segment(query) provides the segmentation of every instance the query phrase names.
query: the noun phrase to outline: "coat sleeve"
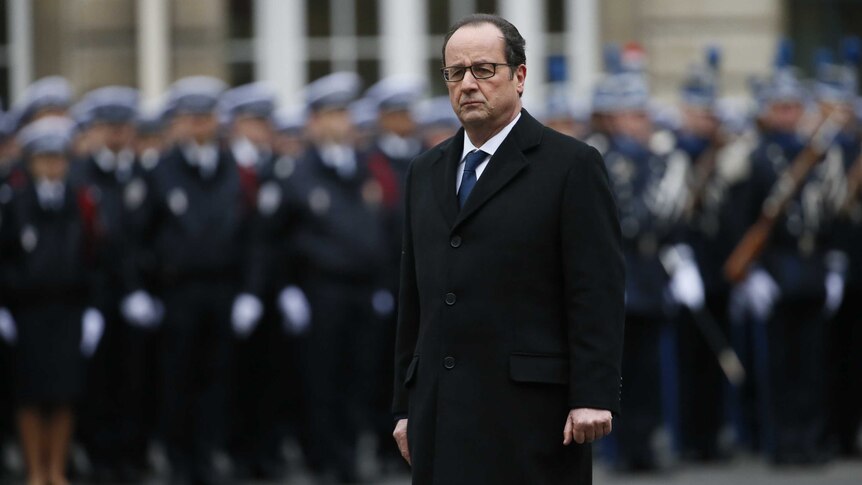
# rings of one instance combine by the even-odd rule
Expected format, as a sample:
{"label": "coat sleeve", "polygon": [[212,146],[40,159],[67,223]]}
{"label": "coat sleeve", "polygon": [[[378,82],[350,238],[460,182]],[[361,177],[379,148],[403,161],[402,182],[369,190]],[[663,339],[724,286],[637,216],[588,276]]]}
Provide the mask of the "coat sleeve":
{"label": "coat sleeve", "polygon": [[402,417],[407,415],[408,407],[408,390],[404,384],[407,370],[412,360],[418,340],[420,312],[411,227],[411,186],[413,166],[412,162],[407,174],[405,186],[405,201],[404,228],[402,242],[397,328],[395,352],[395,371],[392,412],[395,417]]}
{"label": "coat sleeve", "polygon": [[623,343],[625,275],[617,208],[609,186],[607,174],[602,158],[596,150],[590,147],[582,152],[568,172],[561,214],[561,236],[564,273],[564,288],[570,361],[569,404],[571,408],[593,408],[609,410],[615,414],[620,413],[622,347]]}

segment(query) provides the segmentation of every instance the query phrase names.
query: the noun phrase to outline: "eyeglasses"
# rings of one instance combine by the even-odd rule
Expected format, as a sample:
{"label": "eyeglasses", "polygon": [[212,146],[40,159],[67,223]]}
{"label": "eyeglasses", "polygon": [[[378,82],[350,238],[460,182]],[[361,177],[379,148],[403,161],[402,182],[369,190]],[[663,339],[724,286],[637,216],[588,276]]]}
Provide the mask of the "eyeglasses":
{"label": "eyeglasses", "polygon": [[457,82],[463,80],[467,70],[469,69],[475,79],[488,79],[495,75],[497,66],[510,66],[513,64],[503,63],[480,63],[469,66],[453,66],[440,68],[445,82]]}

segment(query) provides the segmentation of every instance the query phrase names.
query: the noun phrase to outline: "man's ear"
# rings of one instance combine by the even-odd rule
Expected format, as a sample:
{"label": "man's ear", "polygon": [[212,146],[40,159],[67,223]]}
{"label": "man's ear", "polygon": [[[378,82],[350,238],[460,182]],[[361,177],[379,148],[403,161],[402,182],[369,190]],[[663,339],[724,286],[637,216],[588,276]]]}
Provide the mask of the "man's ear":
{"label": "man's ear", "polygon": [[516,86],[518,91],[519,95],[523,94],[526,76],[527,72],[527,68],[525,64],[520,64],[515,70],[515,79],[517,82]]}

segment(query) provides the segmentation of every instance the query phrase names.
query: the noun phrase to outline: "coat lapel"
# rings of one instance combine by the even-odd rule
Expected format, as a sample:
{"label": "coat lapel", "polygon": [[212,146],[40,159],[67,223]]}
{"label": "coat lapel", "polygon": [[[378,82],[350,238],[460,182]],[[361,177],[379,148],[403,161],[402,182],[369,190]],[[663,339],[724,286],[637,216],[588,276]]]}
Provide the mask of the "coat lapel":
{"label": "coat lapel", "polygon": [[441,147],[442,152],[440,157],[434,162],[433,171],[433,188],[436,199],[449,227],[453,226],[458,215],[459,210],[455,188],[457,167],[460,161],[460,156],[463,145],[463,128],[448,142],[448,145]]}
{"label": "coat lapel", "polygon": [[[477,182],[465,205],[457,214],[453,229],[467,219],[522,171],[530,163],[523,153],[528,149],[538,145],[541,139],[542,125],[528,114],[526,110],[522,110],[521,118],[492,157],[482,175]],[[457,200],[454,194],[455,177],[454,169],[450,180],[452,187],[452,196],[457,212]],[[458,159],[453,165],[457,167]]]}

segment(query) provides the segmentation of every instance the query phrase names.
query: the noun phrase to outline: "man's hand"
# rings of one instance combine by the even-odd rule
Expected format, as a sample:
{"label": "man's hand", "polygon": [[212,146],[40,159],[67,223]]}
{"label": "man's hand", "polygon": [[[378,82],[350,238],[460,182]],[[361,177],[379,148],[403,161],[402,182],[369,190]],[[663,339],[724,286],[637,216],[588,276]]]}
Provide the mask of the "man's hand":
{"label": "man's hand", "polygon": [[570,411],[567,417],[563,433],[564,437],[563,444],[568,445],[574,440],[577,444],[590,443],[610,434],[612,429],[612,416],[610,411],[597,409],[585,408],[578,408]]}
{"label": "man's hand", "polygon": [[407,461],[408,465],[412,466],[408,444],[407,431],[407,419],[401,419],[397,421],[393,434],[395,440],[402,456]]}

